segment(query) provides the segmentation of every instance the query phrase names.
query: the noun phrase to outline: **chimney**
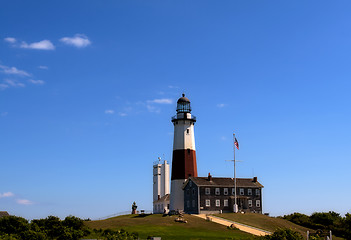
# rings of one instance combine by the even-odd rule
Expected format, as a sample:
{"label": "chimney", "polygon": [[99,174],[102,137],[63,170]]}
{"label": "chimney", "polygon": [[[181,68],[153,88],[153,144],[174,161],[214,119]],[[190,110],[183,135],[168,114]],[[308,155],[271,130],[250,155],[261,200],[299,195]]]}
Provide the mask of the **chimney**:
{"label": "chimney", "polygon": [[212,181],[212,177],[210,173],[208,173],[208,181]]}
{"label": "chimney", "polygon": [[253,177],[253,182],[257,182],[257,177]]}

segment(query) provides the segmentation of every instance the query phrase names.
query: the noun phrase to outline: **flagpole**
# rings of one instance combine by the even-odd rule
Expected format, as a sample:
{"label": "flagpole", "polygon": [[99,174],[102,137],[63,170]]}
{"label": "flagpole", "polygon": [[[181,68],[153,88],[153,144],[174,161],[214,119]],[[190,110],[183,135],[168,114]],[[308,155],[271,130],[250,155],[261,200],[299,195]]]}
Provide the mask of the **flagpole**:
{"label": "flagpole", "polygon": [[236,214],[238,212],[237,199],[237,194],[236,179],[236,167],[235,152],[235,133],[233,133],[233,139],[234,145],[233,143],[234,151],[234,209],[233,209]]}

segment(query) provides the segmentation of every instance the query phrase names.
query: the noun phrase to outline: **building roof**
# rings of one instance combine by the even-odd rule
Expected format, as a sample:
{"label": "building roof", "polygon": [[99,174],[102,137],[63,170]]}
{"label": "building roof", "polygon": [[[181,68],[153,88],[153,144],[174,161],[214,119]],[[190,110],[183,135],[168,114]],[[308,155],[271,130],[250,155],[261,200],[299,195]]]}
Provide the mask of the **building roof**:
{"label": "building roof", "polygon": [[[184,183],[183,187],[185,187],[189,181],[190,180],[191,180],[198,186],[211,186],[216,187],[214,186],[225,187],[233,187],[234,185],[234,178],[230,178],[212,177],[189,177],[187,181]],[[259,188],[263,188],[263,185],[258,182],[256,178],[236,178],[237,187],[246,187]]]}
{"label": "building roof", "polygon": [[165,202],[170,201],[170,194],[167,194],[165,195],[159,199],[153,202],[154,203],[161,203]]}
{"label": "building roof", "polygon": [[6,211],[0,211],[0,217],[10,216],[8,212]]}

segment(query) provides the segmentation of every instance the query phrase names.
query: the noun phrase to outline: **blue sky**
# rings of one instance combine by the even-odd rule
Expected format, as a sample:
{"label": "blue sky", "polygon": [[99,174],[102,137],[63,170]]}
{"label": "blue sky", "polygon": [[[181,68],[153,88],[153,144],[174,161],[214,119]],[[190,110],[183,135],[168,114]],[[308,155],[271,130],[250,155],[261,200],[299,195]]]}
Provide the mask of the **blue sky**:
{"label": "blue sky", "polygon": [[70,214],[85,218],[97,218],[129,210],[134,200],[141,209],[152,210],[152,163],[160,156],[170,161],[172,152],[173,132],[171,118],[175,113],[176,101],[184,91],[192,103],[193,113],[197,118],[195,137],[199,176],[233,176],[232,164],[224,161],[233,157],[232,132],[236,132],[240,147],[236,158],[244,161],[238,164],[237,173],[239,177],[257,177],[264,186],[263,209],[273,215],[287,214],[296,211],[308,214],[317,211],[351,212],[351,195],[349,186],[351,146],[350,108],[351,72],[351,3],[347,1],[93,1],[31,1],[3,0],[0,9],[0,209],[30,219],[53,215],[64,217]]}

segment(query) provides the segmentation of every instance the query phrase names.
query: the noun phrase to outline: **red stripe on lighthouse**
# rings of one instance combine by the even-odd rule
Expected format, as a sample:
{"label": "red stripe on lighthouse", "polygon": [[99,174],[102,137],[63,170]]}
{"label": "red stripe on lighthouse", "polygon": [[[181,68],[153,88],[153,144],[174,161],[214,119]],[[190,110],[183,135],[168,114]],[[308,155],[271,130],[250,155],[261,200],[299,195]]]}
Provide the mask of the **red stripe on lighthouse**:
{"label": "red stripe on lighthouse", "polygon": [[191,149],[182,149],[180,150],[175,150],[173,151],[172,164],[172,173],[171,180],[180,179],[186,179],[191,176],[196,177],[198,176],[197,171],[196,155],[196,151]]}

